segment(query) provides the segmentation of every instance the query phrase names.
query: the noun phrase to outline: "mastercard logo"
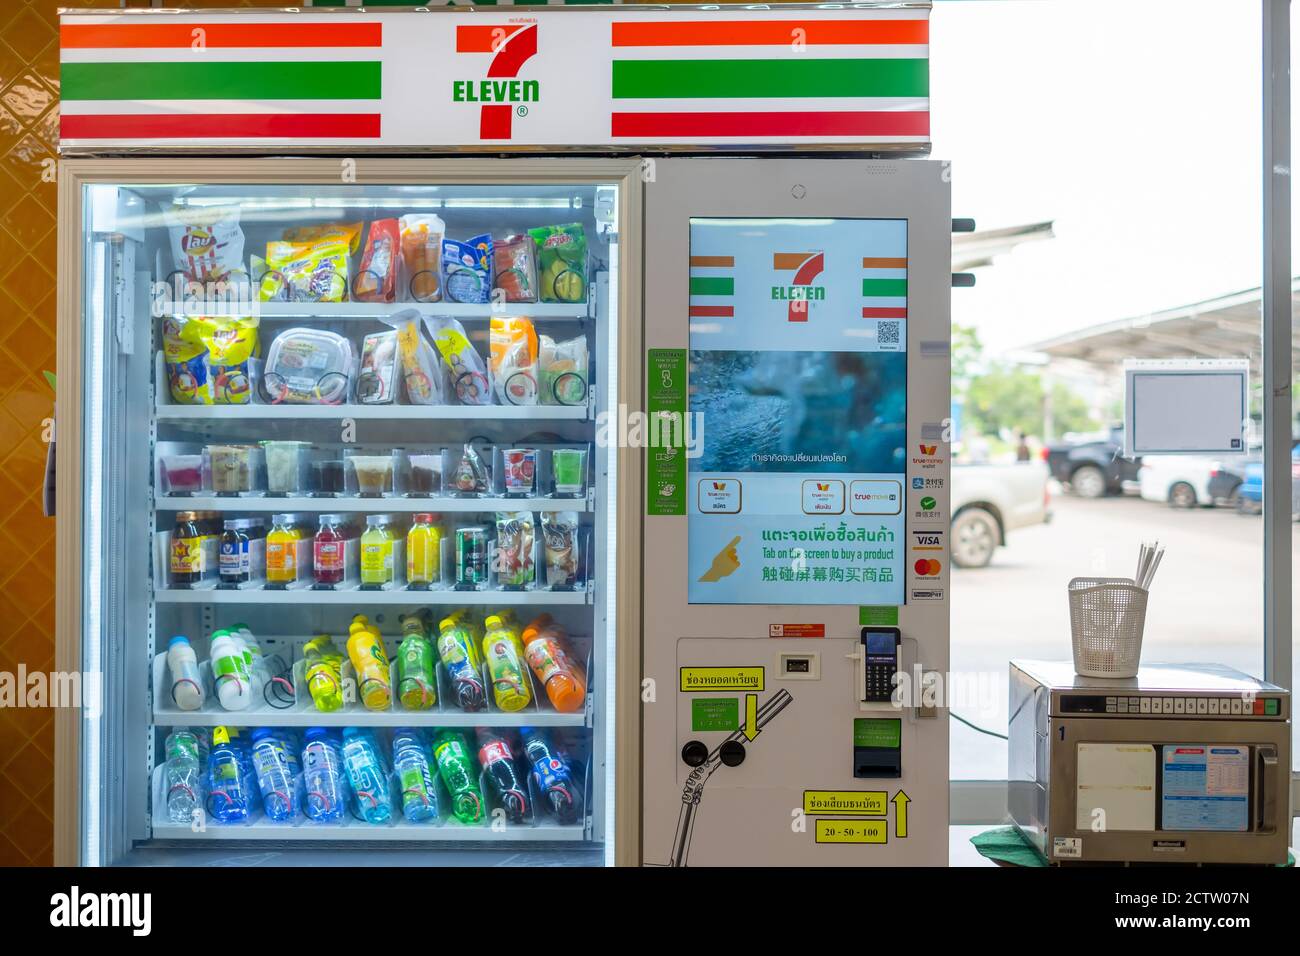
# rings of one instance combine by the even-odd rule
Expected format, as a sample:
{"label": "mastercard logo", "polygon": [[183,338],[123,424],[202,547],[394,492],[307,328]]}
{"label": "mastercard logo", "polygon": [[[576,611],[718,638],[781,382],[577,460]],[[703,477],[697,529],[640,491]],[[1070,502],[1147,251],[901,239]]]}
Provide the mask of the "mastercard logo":
{"label": "mastercard logo", "polygon": [[914,566],[914,570],[917,575],[923,577],[939,576],[941,569],[941,565],[939,560],[932,558],[922,558],[915,561]]}

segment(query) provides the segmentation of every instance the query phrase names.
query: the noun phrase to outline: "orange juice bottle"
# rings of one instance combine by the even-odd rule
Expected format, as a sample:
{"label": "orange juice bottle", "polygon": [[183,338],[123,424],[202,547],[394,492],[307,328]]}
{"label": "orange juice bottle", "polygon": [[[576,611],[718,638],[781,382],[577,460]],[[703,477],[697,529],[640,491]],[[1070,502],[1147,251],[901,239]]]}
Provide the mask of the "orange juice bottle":
{"label": "orange juice bottle", "polygon": [[526,659],[538,681],[543,685],[550,701],[557,711],[564,713],[578,712],[584,706],[586,690],[585,675],[582,668],[571,659],[567,649],[567,634],[548,614],[543,614],[530,623],[523,631],[522,640]]}
{"label": "orange juice bottle", "polygon": [[298,579],[298,544],[303,536],[301,530],[293,525],[293,514],[273,514],[271,530],[267,534],[265,547],[266,565],[266,578],[268,586],[275,588],[282,588]]}

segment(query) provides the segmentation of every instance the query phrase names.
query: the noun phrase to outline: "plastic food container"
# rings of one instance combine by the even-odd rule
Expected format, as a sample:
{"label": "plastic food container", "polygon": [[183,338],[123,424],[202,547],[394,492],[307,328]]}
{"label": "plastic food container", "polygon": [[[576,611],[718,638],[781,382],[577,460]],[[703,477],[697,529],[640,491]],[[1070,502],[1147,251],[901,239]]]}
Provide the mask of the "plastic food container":
{"label": "plastic food container", "polygon": [[203,456],[199,454],[185,454],[183,455],[165,455],[161,457],[164,486],[164,493],[171,495],[191,495],[199,493],[203,490]]}
{"label": "plastic food container", "polygon": [[442,454],[411,453],[408,457],[410,471],[409,478],[408,495],[412,497],[430,497],[440,493],[442,484]]}
{"label": "plastic food container", "polygon": [[348,339],[329,331],[294,327],[283,332],[273,341],[268,352],[262,378],[266,390],[272,403],[309,404],[339,404],[346,401],[354,363],[353,349]]}
{"label": "plastic food container", "polygon": [[391,492],[393,480],[393,455],[352,455],[349,459],[353,467],[360,497],[379,497]]}
{"label": "plastic food container", "polygon": [[268,440],[261,443],[265,457],[267,473],[267,494],[276,495],[300,494],[305,488],[310,443],[290,440]]}
{"label": "plastic food container", "polygon": [[210,461],[213,492],[218,495],[231,495],[250,492],[253,486],[253,465],[252,450],[249,446],[231,445],[210,445],[207,449]]}
{"label": "plastic food container", "polygon": [[314,488],[313,494],[322,497],[331,497],[342,495],[346,492],[345,476],[346,472],[344,460],[339,459],[313,461],[311,465]]}

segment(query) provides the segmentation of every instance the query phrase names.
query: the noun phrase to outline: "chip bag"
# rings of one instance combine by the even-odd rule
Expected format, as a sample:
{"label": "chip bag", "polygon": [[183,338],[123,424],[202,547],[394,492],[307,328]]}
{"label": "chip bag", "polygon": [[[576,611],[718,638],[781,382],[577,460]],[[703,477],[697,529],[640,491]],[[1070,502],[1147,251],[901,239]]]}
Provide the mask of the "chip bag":
{"label": "chip bag", "polygon": [[200,283],[225,282],[244,277],[244,235],[239,223],[240,211],[237,205],[215,206],[168,206],[161,212],[168,229],[175,272],[183,275],[186,281]]}
{"label": "chip bag", "polygon": [[493,255],[491,235],[483,234],[465,242],[443,239],[441,257],[444,295],[449,300],[461,303],[483,304],[489,301],[491,286],[491,271]]}
{"label": "chip bag", "polygon": [[490,346],[489,367],[491,371],[493,387],[500,402],[505,405],[537,405],[538,388],[537,371],[538,339],[532,322],[527,318],[493,316],[490,321]]}
{"label": "chip bag", "polygon": [[492,395],[485,366],[481,357],[467,337],[462,325],[453,318],[438,316],[425,317],[435,345],[449,372],[451,384],[458,403],[465,405],[491,405]]}
{"label": "chip bag", "polygon": [[399,226],[403,276],[402,283],[406,295],[410,300],[426,302],[440,301],[441,296],[441,270],[440,259],[442,242],[445,234],[445,225],[439,215],[408,214],[399,218]]}
{"label": "chip bag", "polygon": [[267,244],[265,262],[267,270],[260,279],[260,301],[319,302],[343,302],[348,288],[349,245],[337,236],[304,242],[274,241]]}
{"label": "chip bag", "polygon": [[330,223],[307,225],[285,228],[280,239],[288,242],[299,243],[314,243],[324,240],[338,240],[347,244],[350,255],[355,255],[359,248],[362,229],[362,222],[349,223]]}
{"label": "chip bag", "polygon": [[258,322],[257,318],[188,318],[169,315],[163,322],[164,358],[170,393],[177,404],[199,405],[222,404],[248,404],[251,399],[249,360],[256,349]]}
{"label": "chip bag", "polygon": [[540,302],[582,303],[586,301],[587,287],[587,242],[582,224],[569,224],[534,228],[528,231],[537,246],[537,262]]}
{"label": "chip bag", "polygon": [[587,340],[583,336],[557,343],[548,336],[541,335],[538,360],[540,403],[546,405],[581,405],[587,402],[588,366]]}

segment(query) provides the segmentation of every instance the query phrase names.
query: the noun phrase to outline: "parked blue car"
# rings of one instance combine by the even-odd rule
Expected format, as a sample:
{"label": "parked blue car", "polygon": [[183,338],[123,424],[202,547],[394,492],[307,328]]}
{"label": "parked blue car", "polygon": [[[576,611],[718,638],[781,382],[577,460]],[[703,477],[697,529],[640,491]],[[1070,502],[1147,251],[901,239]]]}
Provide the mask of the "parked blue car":
{"label": "parked blue car", "polygon": [[[1238,514],[1259,514],[1262,510],[1263,480],[1263,462],[1251,462],[1246,466],[1243,480],[1238,490],[1237,503]],[[1300,516],[1300,444],[1292,449],[1291,469],[1292,479],[1291,510],[1293,520]]]}

